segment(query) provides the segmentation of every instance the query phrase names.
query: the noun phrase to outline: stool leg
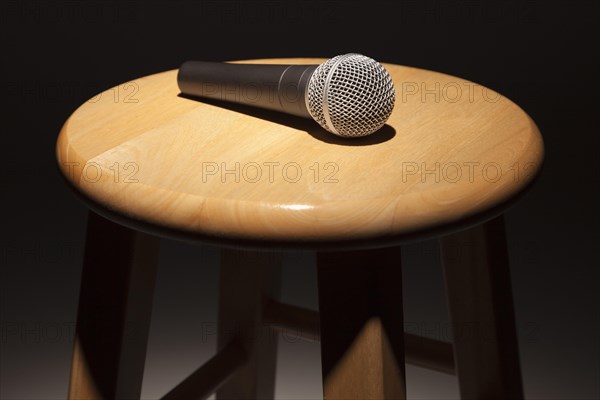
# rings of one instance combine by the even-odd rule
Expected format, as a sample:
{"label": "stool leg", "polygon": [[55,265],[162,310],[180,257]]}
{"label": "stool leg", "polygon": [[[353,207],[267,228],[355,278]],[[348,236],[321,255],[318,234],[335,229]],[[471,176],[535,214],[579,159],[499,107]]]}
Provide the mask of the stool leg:
{"label": "stool leg", "polygon": [[476,400],[483,399],[514,400],[523,399],[517,339],[512,299],[507,248],[502,216],[478,226],[441,238],[441,249],[451,322],[453,327],[455,362],[462,399]]}
{"label": "stool leg", "polygon": [[233,340],[238,340],[245,352],[246,361],[217,392],[217,399],[274,399],[274,394],[278,336],[263,321],[263,314],[265,307],[270,300],[278,298],[280,285],[281,254],[275,253],[222,249],[221,254],[219,308],[218,349],[223,349]]}
{"label": "stool leg", "polygon": [[69,399],[131,399],[140,398],[157,263],[158,249],[158,239],[116,224],[93,213],[89,212],[76,330],[69,389]]}
{"label": "stool leg", "polygon": [[403,312],[400,246],[390,248],[358,251],[318,253],[317,258],[322,368],[324,398],[328,400],[337,399],[406,399],[403,336]]}

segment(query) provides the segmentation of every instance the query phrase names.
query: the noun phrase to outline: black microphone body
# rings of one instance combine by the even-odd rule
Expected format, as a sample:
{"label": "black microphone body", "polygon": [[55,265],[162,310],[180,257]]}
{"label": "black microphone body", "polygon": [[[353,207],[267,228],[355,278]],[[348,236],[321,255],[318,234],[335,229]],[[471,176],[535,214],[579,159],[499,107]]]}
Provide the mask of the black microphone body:
{"label": "black microphone body", "polygon": [[310,78],[318,65],[282,65],[260,64],[243,64],[191,61],[187,61],[180,67],[177,78],[178,85],[182,93],[187,95],[231,102],[273,110],[311,119],[312,117],[306,106],[306,92]]}

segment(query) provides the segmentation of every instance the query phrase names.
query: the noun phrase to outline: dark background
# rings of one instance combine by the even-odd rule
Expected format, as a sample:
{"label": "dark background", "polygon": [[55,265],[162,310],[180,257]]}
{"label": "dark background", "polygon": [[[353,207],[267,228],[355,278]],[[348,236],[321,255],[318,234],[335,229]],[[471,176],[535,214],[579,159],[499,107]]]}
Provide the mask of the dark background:
{"label": "dark background", "polygon": [[[538,124],[546,144],[546,161],[540,181],[526,198],[506,213],[513,285],[525,389],[529,399],[596,399],[600,398],[598,278],[598,181],[600,176],[597,39],[600,21],[598,1],[503,1],[495,3],[430,1],[266,1],[67,1],[3,1],[0,6],[2,116],[1,120],[3,164],[0,173],[3,212],[0,257],[0,399],[64,399],[66,393],[84,239],[86,209],[66,188],[55,167],[54,143],[63,122],[82,103],[99,92],[141,76],[178,67],[184,60],[224,60],[278,57],[328,57],[349,52],[360,52],[381,61],[436,70],[468,79],[498,91],[520,105]],[[161,259],[143,393],[145,398],[158,398],[214,353],[218,250],[209,246],[195,247],[163,239]],[[442,275],[435,241],[408,245],[403,256],[407,330],[449,341]],[[318,343],[280,339],[277,398],[299,399],[319,398],[320,371]],[[282,300],[317,309],[313,253],[299,252],[286,254]],[[409,395],[416,399],[454,398],[458,390],[452,377],[411,367],[407,371]]]}

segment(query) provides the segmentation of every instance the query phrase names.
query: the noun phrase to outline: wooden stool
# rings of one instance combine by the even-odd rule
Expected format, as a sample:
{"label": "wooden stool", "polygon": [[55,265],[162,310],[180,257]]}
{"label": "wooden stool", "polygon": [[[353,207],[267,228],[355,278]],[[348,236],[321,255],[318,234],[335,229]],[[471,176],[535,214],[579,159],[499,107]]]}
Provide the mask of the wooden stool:
{"label": "wooden stool", "polygon": [[[74,399],[140,398],[155,275],[159,236],[222,246],[218,354],[166,395],[163,399],[201,399],[216,390],[219,399],[273,398],[276,351],[275,340],[263,340],[273,328],[320,340],[325,399],[405,399],[404,361],[458,375],[462,398],[515,400],[523,397],[502,212],[530,187],[541,167],[544,143],[534,123],[516,104],[492,91],[462,79],[430,71],[387,64],[397,90],[396,108],[387,125],[373,136],[352,140],[338,138],[322,130],[314,121],[227,103],[201,101],[179,95],[175,70],[147,76],[109,90],[83,104],[65,123],[57,142],[58,163],[68,183],[90,208],[69,398]],[[403,334],[400,245],[405,241],[440,236],[450,313],[454,332],[454,344]],[[280,251],[293,248],[317,250],[319,314],[277,302]],[[319,64],[321,59],[250,60],[254,63]]]}

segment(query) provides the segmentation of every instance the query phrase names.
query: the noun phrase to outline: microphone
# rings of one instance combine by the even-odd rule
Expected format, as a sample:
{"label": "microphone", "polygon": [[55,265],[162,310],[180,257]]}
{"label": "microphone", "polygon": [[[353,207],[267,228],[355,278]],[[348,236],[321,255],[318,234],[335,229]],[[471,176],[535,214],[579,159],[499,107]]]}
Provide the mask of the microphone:
{"label": "microphone", "polygon": [[306,118],[312,118],[328,131],[342,137],[360,137],[370,135],[383,127],[393,110],[395,102],[395,92],[392,78],[384,67],[376,61],[363,55],[352,53],[332,58],[319,65],[273,65],[218,63],[212,62],[188,61],[181,65],[177,78],[179,89],[183,94],[238,103],[286,113]]}

